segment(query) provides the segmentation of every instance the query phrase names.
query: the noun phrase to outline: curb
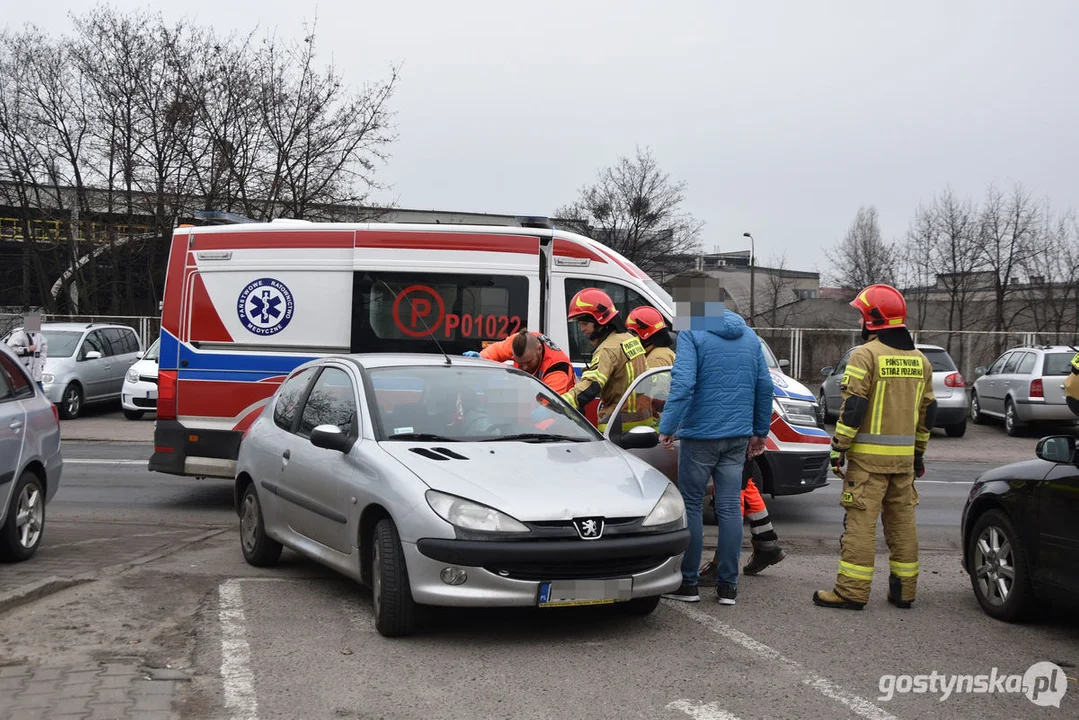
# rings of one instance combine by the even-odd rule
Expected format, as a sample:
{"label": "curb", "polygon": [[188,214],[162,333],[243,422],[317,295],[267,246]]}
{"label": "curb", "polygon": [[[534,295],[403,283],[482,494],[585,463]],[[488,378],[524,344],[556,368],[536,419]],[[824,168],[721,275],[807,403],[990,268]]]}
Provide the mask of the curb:
{"label": "curb", "polygon": [[0,595],[0,615],[20,606],[73,587],[93,582],[105,576],[115,576],[131,569],[145,565],[229,531],[231,527],[209,531],[181,541],[163,550],[143,556],[126,562],[104,567],[91,574],[86,574],[65,578],[57,576],[51,576],[20,587]]}

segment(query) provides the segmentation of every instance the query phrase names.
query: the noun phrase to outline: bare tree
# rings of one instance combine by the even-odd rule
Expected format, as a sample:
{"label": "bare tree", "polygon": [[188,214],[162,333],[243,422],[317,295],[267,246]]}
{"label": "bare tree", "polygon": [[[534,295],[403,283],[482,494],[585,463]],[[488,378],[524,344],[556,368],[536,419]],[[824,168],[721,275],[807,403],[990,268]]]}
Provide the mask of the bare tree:
{"label": "bare tree", "polygon": [[[972,328],[975,313],[974,302],[983,280],[977,272],[980,268],[981,258],[978,242],[978,213],[969,200],[959,200],[951,189],[947,188],[935,199],[931,210],[935,231],[929,247],[930,264],[937,269],[936,289],[943,292],[947,306],[947,330],[967,330]],[[959,334],[958,339],[949,334],[946,349],[961,364],[965,354],[964,336]],[[952,343],[958,341],[958,350]]]}
{"label": "bare tree", "polygon": [[576,202],[557,209],[556,214],[567,228],[608,245],[647,272],[663,268],[671,269],[675,272],[693,266],[688,256],[698,252],[698,235],[703,224],[682,209],[686,184],[673,182],[659,167],[650,149],[637,148],[635,157],[621,157],[616,165],[600,171],[595,183],[581,188]]}
{"label": "bare tree", "polygon": [[900,262],[901,282],[908,304],[915,307],[913,323],[916,328],[925,328],[930,301],[936,280],[936,272],[933,249],[937,234],[937,221],[935,209],[920,205],[917,209],[908,231]]}
{"label": "bare tree", "polygon": [[1028,313],[1037,333],[1053,334],[1054,342],[1066,342],[1079,333],[1079,226],[1074,212],[1070,211],[1055,220],[1046,209],[1039,231],[1034,235],[1032,246],[1025,255],[1021,269],[1027,281],[1016,288],[1015,297],[1022,302],[1017,311]]}
{"label": "bare tree", "polygon": [[833,268],[829,277],[842,288],[856,290],[875,283],[895,284],[896,280],[897,254],[893,246],[884,242],[881,236],[877,211],[873,206],[862,207],[858,211],[844,238],[833,249],[824,251]]}
{"label": "bare tree", "polygon": [[988,188],[979,221],[979,247],[981,251],[981,261],[986,271],[992,274],[993,290],[993,329],[1000,331],[1009,330],[1010,324],[1006,311],[1009,299],[1013,294],[1021,269],[1035,251],[1035,242],[1041,223],[1041,211],[1028,193],[1020,185],[1016,185],[1007,197],[993,186]]}
{"label": "bare tree", "polygon": [[794,305],[798,299],[795,289],[795,283],[787,274],[788,267],[785,253],[777,257],[771,257],[763,279],[762,288],[764,294],[763,303],[757,302],[763,308],[760,314],[763,321],[770,327],[784,327],[792,314]]}

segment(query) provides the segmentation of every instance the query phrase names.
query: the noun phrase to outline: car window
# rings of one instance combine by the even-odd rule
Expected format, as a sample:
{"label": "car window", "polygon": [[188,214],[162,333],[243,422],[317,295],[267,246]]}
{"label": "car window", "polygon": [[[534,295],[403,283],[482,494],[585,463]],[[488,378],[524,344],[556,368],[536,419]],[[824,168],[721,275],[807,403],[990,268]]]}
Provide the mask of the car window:
{"label": "car window", "polygon": [[304,368],[287,379],[280,388],[274,405],[273,418],[276,425],[282,429],[291,432],[296,411],[312,376],[309,368]]}
{"label": "car window", "polygon": [[922,351],[930,362],[934,372],[953,372],[957,370],[956,366],[947,352],[942,349],[923,349]]}
{"label": "car window", "polygon": [[307,438],[315,427],[322,425],[335,425],[347,434],[351,431],[352,422],[356,415],[357,408],[353,386],[348,374],[339,368],[327,367],[319,374],[305,403],[297,433]]}
{"label": "car window", "polygon": [[1002,371],[1003,374],[1011,374],[1015,373],[1018,366],[1024,355],[1029,353],[1013,352],[1004,367]]}
{"label": "car window", "polygon": [[493,341],[504,339],[526,327],[528,320],[528,278],[523,276],[452,273],[363,272],[356,274],[354,279],[351,342],[351,352],[439,352],[439,346],[448,353],[458,355],[468,350],[478,350]]}
{"label": "car window", "polygon": [[14,392],[9,381],[7,372],[6,371],[0,371],[0,402],[6,402],[14,399]]}
{"label": "car window", "polygon": [[65,331],[43,330],[43,334],[48,344],[48,356],[53,358],[66,357],[71,357],[74,353],[82,336],[82,332],[76,331]]}
{"label": "car window", "polygon": [[369,370],[373,395],[369,404],[381,438],[387,440],[422,440],[422,436],[432,436],[449,441],[493,441],[511,435],[565,436],[580,441],[602,439],[585,418],[548,387],[531,375],[503,366],[443,366],[376,367]]}
{"label": "car window", "polygon": [[1069,374],[1071,369],[1071,360],[1075,353],[1046,353],[1044,357],[1043,368],[1042,374],[1046,376],[1065,376]]}
{"label": "car window", "polygon": [[1037,356],[1033,353],[1028,352],[1023,354],[1015,372],[1019,374],[1030,374],[1034,369],[1037,358]]}
{"label": "car window", "polygon": [[0,375],[8,393],[7,399],[17,400],[33,396],[33,390],[30,379],[16,361],[6,354],[0,354]]}
{"label": "car window", "polygon": [[107,351],[106,356],[117,356],[125,353],[123,335],[119,329],[115,328],[109,328],[99,331],[102,337]]}
{"label": "car window", "polygon": [[842,375],[846,367],[849,362],[850,358],[853,353],[854,349],[852,348],[845,353],[836,367],[834,374],[838,375]]}
{"label": "car window", "polygon": [[131,354],[139,352],[139,341],[134,331],[130,329],[125,328],[121,330],[121,336],[123,340],[124,350],[124,354]]}
{"label": "car window", "polygon": [[[634,289],[617,283],[583,278],[566,278],[565,283],[565,296],[567,301],[583,289],[593,287],[600,289],[607,293],[618,310],[622,323],[633,309],[640,306],[655,307]],[[567,320],[569,344],[568,353],[573,363],[587,363],[591,357],[593,349],[588,339],[579,329],[576,320]],[[552,310],[552,316],[560,315]]]}
{"label": "car window", "polygon": [[671,378],[669,369],[644,378],[633,386],[633,392],[626,397],[626,401],[612,420],[614,427],[618,428],[621,421],[620,430],[623,434],[634,427],[645,426],[658,430],[659,423],[670,390]]}
{"label": "car window", "polygon": [[143,359],[151,360],[155,362],[159,360],[159,346],[160,340],[158,339],[154,341],[154,342],[146,352],[143,357]]}
{"label": "car window", "polygon": [[997,359],[994,362],[986,373],[988,375],[999,374],[1002,370],[1004,365],[1010,356],[1010,353],[1005,353]]}
{"label": "car window", "polygon": [[80,350],[79,359],[85,359],[86,355],[89,351],[96,351],[102,354],[103,358],[106,355],[103,343],[103,339],[99,334],[99,332],[95,331],[87,335]]}

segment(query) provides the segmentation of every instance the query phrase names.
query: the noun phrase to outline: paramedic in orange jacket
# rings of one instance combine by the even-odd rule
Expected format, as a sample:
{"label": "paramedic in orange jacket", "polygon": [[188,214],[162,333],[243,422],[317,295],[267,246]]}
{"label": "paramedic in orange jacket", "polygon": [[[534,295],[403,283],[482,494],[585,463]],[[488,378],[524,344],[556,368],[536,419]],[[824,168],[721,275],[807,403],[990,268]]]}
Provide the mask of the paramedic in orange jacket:
{"label": "paramedic in orange jacket", "polygon": [[533,375],[561,396],[572,389],[576,380],[573,366],[567,354],[548,338],[540,333],[522,330],[506,339],[490,344],[479,353],[480,357],[497,362],[513,361],[515,366]]}

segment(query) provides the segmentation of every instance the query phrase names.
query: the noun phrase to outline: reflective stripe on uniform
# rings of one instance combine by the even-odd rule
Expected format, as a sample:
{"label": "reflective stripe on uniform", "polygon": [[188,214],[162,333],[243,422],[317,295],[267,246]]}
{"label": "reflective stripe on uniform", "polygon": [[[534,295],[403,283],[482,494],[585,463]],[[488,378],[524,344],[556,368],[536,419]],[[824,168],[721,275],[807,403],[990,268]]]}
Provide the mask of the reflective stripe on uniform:
{"label": "reflective stripe on uniform", "polygon": [[857,433],[854,437],[854,443],[861,443],[894,446],[907,445],[913,445],[915,441],[915,436],[905,435],[890,435],[867,433]]}
{"label": "reflective stripe on uniform", "polygon": [[919,564],[917,561],[913,562],[904,562],[890,561],[890,570],[891,574],[901,577],[916,577],[919,573]]}
{"label": "reflective stripe on uniform", "polygon": [[915,451],[914,445],[900,446],[894,446],[865,443],[853,443],[847,452],[854,454],[858,454],[886,456],[913,456]]}
{"label": "reflective stripe on uniform", "polygon": [[867,374],[866,370],[852,365],[848,365],[845,369],[845,373],[848,374],[857,379],[865,379]]}
{"label": "reflective stripe on uniform", "polygon": [[885,394],[886,385],[886,381],[880,379],[874,390],[873,405],[870,426],[870,432],[876,434],[880,434],[883,412],[883,402]]}
{"label": "reflective stripe on uniform", "polygon": [[931,433],[929,432],[917,432],[915,436],[917,442],[926,442],[929,440]]}
{"label": "reflective stripe on uniform", "polygon": [[918,383],[917,392],[915,396],[914,409],[914,420],[915,428],[917,428],[920,413],[922,393],[924,386],[924,381]]}
{"label": "reflective stripe on uniform", "polygon": [[602,374],[597,370],[588,370],[582,373],[582,378],[587,379],[594,380],[602,386],[606,384],[608,380],[607,376]]}
{"label": "reflective stripe on uniform", "polygon": [[838,571],[840,575],[845,575],[852,578],[860,580],[871,581],[873,576],[873,567],[856,565],[845,561],[840,561]]}
{"label": "reflective stripe on uniform", "polygon": [[836,434],[851,438],[855,437],[857,433],[857,429],[842,423],[836,423],[835,430]]}

